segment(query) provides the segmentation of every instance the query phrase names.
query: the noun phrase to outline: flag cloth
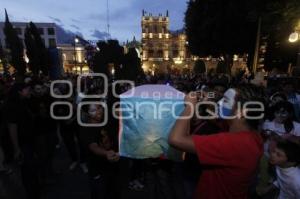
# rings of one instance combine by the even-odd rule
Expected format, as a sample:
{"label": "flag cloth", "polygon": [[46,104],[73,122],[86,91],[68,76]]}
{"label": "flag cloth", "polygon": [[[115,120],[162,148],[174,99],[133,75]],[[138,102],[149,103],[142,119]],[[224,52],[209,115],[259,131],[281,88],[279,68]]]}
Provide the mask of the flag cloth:
{"label": "flag cloth", "polygon": [[180,116],[184,109],[184,98],[185,94],[177,90],[170,86],[164,85],[145,85],[136,87],[120,95],[120,131],[119,129],[120,156],[138,159],[155,158],[163,156],[169,159],[178,160],[182,158],[182,153],[171,147],[168,143],[168,136],[178,117]]}

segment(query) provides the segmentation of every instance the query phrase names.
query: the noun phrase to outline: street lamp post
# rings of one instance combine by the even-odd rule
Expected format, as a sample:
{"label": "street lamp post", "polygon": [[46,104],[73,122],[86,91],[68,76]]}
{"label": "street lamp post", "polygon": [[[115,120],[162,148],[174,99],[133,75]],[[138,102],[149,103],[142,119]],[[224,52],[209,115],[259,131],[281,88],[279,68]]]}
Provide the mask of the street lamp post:
{"label": "street lamp post", "polygon": [[300,44],[299,46],[300,40],[300,19],[299,21],[295,28],[294,27],[294,32],[291,33],[289,37],[289,42],[292,43],[296,43],[297,46],[298,44],[297,60],[296,67],[300,67]]}
{"label": "street lamp post", "polygon": [[77,36],[75,36],[74,43],[74,65],[76,73],[77,75],[77,57],[76,48],[76,44],[79,43],[79,38],[78,40]]}
{"label": "street lamp post", "polygon": [[[289,37],[289,42],[292,43],[296,43],[300,41],[300,33],[298,31],[294,31],[296,32],[291,33]],[[297,53],[297,61],[296,66],[299,67],[300,67],[300,45]]]}
{"label": "street lamp post", "polygon": [[112,77],[112,81],[114,81],[115,77],[115,68],[113,67],[111,71]]}

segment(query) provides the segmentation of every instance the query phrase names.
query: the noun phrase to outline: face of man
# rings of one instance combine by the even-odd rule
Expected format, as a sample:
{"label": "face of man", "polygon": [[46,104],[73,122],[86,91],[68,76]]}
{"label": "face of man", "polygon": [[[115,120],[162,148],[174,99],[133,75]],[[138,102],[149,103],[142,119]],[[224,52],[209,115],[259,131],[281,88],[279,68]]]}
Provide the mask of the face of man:
{"label": "face of man", "polygon": [[276,147],[272,150],[270,150],[270,160],[269,160],[272,165],[283,166],[288,161],[285,152],[280,149]]}
{"label": "face of man", "polygon": [[218,102],[219,108],[219,114],[220,118],[225,118],[233,115],[233,111],[235,103],[235,99],[237,94],[236,90],[232,89],[228,89],[224,94],[222,99]]}
{"label": "face of man", "polygon": [[24,88],[20,91],[19,92],[19,93],[21,97],[27,99],[25,98],[30,98],[31,94],[31,90],[29,86],[28,86]]}
{"label": "face of man", "polygon": [[100,105],[92,104],[89,107],[88,112],[89,116],[91,119],[96,121],[99,122],[102,120],[103,116],[103,109]]}
{"label": "face of man", "polygon": [[35,85],[34,90],[34,94],[38,96],[41,96],[43,92],[43,89],[41,85]]}

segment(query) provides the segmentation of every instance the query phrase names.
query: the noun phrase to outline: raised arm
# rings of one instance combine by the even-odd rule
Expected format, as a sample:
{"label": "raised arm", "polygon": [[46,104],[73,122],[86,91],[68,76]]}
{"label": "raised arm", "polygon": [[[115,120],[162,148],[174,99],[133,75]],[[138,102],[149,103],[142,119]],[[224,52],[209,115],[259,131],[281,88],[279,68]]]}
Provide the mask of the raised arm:
{"label": "raised arm", "polygon": [[190,134],[190,122],[192,117],[194,113],[194,109],[195,105],[197,102],[197,98],[195,93],[189,93],[185,98],[186,106],[180,118],[178,119],[173,127],[169,136],[169,144],[178,149],[186,152],[195,153],[195,148],[192,137]]}

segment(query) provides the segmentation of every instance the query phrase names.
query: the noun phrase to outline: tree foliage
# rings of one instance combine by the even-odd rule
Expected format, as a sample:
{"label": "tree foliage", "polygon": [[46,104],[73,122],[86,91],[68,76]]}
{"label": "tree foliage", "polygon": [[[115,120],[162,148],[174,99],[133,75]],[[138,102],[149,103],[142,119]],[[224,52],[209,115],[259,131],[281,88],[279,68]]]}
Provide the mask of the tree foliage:
{"label": "tree foliage", "polygon": [[16,31],[13,27],[9,20],[6,10],[5,11],[6,17],[5,21],[4,32],[6,39],[6,44],[8,48],[10,51],[11,56],[11,60],[10,61],[14,68],[16,69],[18,77],[18,81],[21,81],[26,71],[26,64],[24,60],[24,48],[22,43],[18,36],[18,35]]}
{"label": "tree foliage", "polygon": [[262,34],[265,38],[267,45],[267,49],[265,57],[265,65],[267,70],[271,70],[273,68],[277,68],[281,70],[287,70],[289,64],[291,63],[295,64],[297,56],[298,48],[298,43],[293,44],[288,42],[289,35],[297,28],[300,29],[300,1],[296,0],[284,0],[286,1],[278,0],[274,0],[272,1],[266,1],[265,12],[261,14],[262,19]]}
{"label": "tree foliage", "polygon": [[102,73],[107,75],[109,76],[111,75],[108,66],[110,64],[114,64],[115,70],[115,72],[118,76],[120,69],[120,64],[122,63],[123,55],[123,49],[119,44],[117,40],[110,40],[106,42],[104,41],[99,41],[97,44],[99,51],[95,53],[93,61],[93,68],[94,72],[98,73]]}
{"label": "tree foliage", "polygon": [[129,48],[129,50],[127,54],[125,55],[122,69],[121,70],[121,77],[119,78],[133,81],[137,80],[138,76],[143,75],[143,71],[141,67],[141,61],[139,57],[138,58],[138,53],[135,48]]}
{"label": "tree foliage", "polygon": [[39,64],[39,68],[42,72],[44,75],[48,75],[50,69],[50,65],[51,61],[49,55],[48,50],[45,45],[36,26],[33,22],[30,22],[29,25],[30,31],[34,39],[37,50],[38,58],[39,58],[38,62]]}
{"label": "tree foliage", "polygon": [[0,64],[1,62],[3,67],[4,73],[4,75],[8,75],[9,74],[8,69],[8,60],[7,53],[6,53],[4,48],[3,47],[1,43],[1,40],[0,42],[0,61],[1,59]]}
{"label": "tree foliage", "polygon": [[28,26],[25,31],[25,37],[26,53],[29,60],[29,64],[28,62],[29,68],[33,74],[33,75],[37,76],[39,73],[39,62],[38,49],[35,43],[35,41],[33,37],[29,28]]}
{"label": "tree foliage", "polygon": [[124,49],[119,44],[117,40],[108,40],[107,42],[103,41],[99,41],[97,44],[98,50],[95,54],[92,61],[93,71],[97,73],[102,73],[108,75],[106,76],[111,76],[111,72],[109,70],[109,64],[113,64],[115,71],[115,76],[114,74],[115,79],[136,80],[138,76],[143,74],[143,71],[141,67],[141,61],[135,48],[130,48],[127,54],[124,54]]}
{"label": "tree foliage", "polygon": [[[265,36],[268,46],[268,52],[272,55],[265,59],[274,61],[276,54],[285,57],[287,55],[283,53],[288,51],[287,40],[288,36],[296,25],[299,23],[300,15],[300,0],[253,0],[249,1],[231,0],[189,0],[188,7],[185,17],[185,27],[189,43],[189,47],[192,54],[200,56],[212,55],[215,56],[223,56],[226,65],[231,66],[232,54],[242,54],[247,53],[251,61],[255,48],[258,26],[261,20],[261,36]],[[278,61],[283,59],[277,57]],[[247,64],[250,66],[251,62]]]}
{"label": "tree foliage", "polygon": [[253,46],[253,42],[255,39],[256,23],[250,16],[250,9],[252,6],[248,1],[232,0],[192,0],[188,3],[188,7],[185,18],[186,30],[189,43],[189,47],[192,54],[202,56],[210,55],[219,56],[226,54],[239,54],[247,52]]}
{"label": "tree foliage", "polygon": [[48,75],[49,71],[50,63],[48,52],[42,39],[39,33],[38,29],[34,23],[30,22],[28,27],[26,28],[25,33],[26,54],[29,59],[29,65],[30,69],[34,75],[39,75],[40,70],[44,75]]}

